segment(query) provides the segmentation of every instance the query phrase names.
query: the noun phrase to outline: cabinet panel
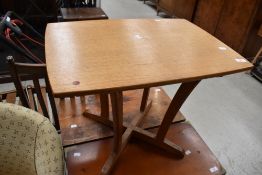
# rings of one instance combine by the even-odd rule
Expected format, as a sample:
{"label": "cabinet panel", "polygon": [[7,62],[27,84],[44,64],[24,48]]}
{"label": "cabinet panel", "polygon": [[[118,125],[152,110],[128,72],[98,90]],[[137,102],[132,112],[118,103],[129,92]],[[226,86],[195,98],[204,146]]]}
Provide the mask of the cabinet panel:
{"label": "cabinet panel", "polygon": [[166,12],[171,16],[173,17],[175,16],[180,18],[184,18],[191,21],[192,19],[193,14],[195,6],[197,0],[159,0],[158,3],[158,8],[162,9]]}
{"label": "cabinet panel", "polygon": [[208,32],[212,34],[214,34],[216,29],[220,14],[222,10],[223,6],[225,0],[199,0],[198,3],[193,22],[200,27]]}
{"label": "cabinet panel", "polygon": [[226,0],[226,2],[223,7],[223,10],[216,29],[215,36],[229,45],[234,49],[239,52],[242,52],[247,33],[248,33],[250,24],[251,24],[253,18],[254,12],[256,9],[257,5],[257,1],[255,0],[243,0],[239,1],[231,0]]}
{"label": "cabinet panel", "polygon": [[244,56],[249,57],[254,57],[258,51],[259,49],[262,45],[262,10],[262,1],[260,0],[260,3],[257,9],[257,12],[254,18],[254,22],[253,23],[247,39],[247,40],[243,53]]}

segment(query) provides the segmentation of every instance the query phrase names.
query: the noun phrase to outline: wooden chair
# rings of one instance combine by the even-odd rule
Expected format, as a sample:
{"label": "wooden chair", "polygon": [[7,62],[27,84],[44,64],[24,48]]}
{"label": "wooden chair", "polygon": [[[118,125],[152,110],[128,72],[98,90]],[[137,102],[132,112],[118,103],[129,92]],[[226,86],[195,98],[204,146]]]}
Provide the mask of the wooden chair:
{"label": "wooden chair", "polygon": [[[56,98],[56,102],[53,96],[47,74],[46,65],[44,64],[34,64],[16,63],[13,57],[9,56],[7,60],[14,83],[17,90],[17,95],[15,94],[11,95],[14,97],[19,96],[20,98],[20,103],[25,107],[33,109],[41,113],[46,117],[50,119],[48,111],[47,103],[45,99],[46,93],[48,96],[54,121],[54,126],[58,131],[63,130],[60,127],[59,118],[62,119],[68,116],[68,112],[65,111],[71,110],[72,111],[71,115],[74,116],[74,112],[79,114],[79,109],[81,109],[81,105],[83,108],[83,104],[76,101],[82,99],[71,97],[69,104],[67,100],[61,100],[57,99]],[[89,114],[86,112],[82,115],[84,116],[97,121],[102,122],[98,120],[102,118],[103,121],[109,120],[109,101],[108,94],[99,94],[100,100],[100,115]],[[149,88],[144,89],[140,109],[141,111],[145,111],[149,94]],[[28,87],[26,88],[22,86],[23,76],[31,77],[33,81],[33,87]],[[46,86],[45,88],[40,88],[39,78],[44,77],[45,82]],[[70,145],[78,144],[86,141],[81,141]],[[35,93],[38,99],[34,99],[34,93]],[[2,97],[6,99],[6,94]],[[62,135],[67,135],[63,131]],[[38,103],[40,107],[38,109]],[[57,114],[59,110],[59,115]]]}
{"label": "wooden chair", "polygon": [[23,76],[30,76],[32,79],[34,86],[33,90],[34,90],[37,96],[37,99],[39,103],[44,116],[50,119],[50,115],[49,115],[47,106],[44,99],[45,99],[42,93],[42,90],[39,81],[40,78],[44,78],[46,86],[45,91],[48,96],[49,100],[52,110],[52,114],[54,121],[54,125],[55,127],[59,132],[60,128],[57,110],[54,98],[52,94],[50,84],[47,75],[46,67],[45,64],[33,64],[19,63],[15,63],[15,62],[12,56],[7,57],[7,59],[9,65],[11,74],[17,91],[18,96],[20,97],[21,103],[24,107],[30,108],[36,110],[36,108],[32,106],[32,103],[30,103],[29,97],[26,92],[25,89],[22,84]]}
{"label": "wooden chair", "polygon": [[[21,104],[25,107],[33,109],[41,113],[46,117],[50,118],[47,105],[46,95],[48,95],[49,103],[51,107],[54,124],[57,130],[60,131],[60,126],[58,120],[58,113],[48,80],[46,71],[44,53],[44,37],[39,33],[30,25],[19,16],[13,12],[9,11],[5,15],[1,20],[0,25],[0,41],[3,41],[3,43],[11,48],[18,56],[16,61],[22,62],[26,64],[19,63],[15,63],[13,58],[10,57],[8,60],[13,83],[14,82],[17,92],[6,92],[1,94],[2,100],[13,103],[17,103]],[[22,86],[22,80],[33,80],[34,86],[26,87]],[[40,87],[39,78],[44,78],[47,87]],[[19,102],[15,101],[16,96],[20,97]],[[27,43],[25,39],[29,39]],[[35,99],[35,95],[37,96]],[[14,23],[17,22],[18,24]]]}
{"label": "wooden chair", "polygon": [[[45,97],[47,93],[50,103],[56,129],[60,130],[59,120],[58,114],[54,98],[52,94],[50,85],[47,76],[46,66],[44,65],[45,60],[43,56],[41,59],[37,59],[29,52],[22,47],[18,45],[12,41],[16,41],[20,40],[22,27],[26,27],[30,29],[34,35],[42,41],[45,39],[36,31],[21,18],[12,12],[8,12],[2,19],[0,25],[0,32],[1,34],[8,29],[12,30],[12,35],[9,37],[4,37],[4,35],[0,35],[0,40],[4,41],[6,45],[8,45],[13,49],[19,53],[24,57],[28,59],[25,63],[15,63],[13,58],[10,57],[8,60],[10,67],[12,78],[15,84],[17,90],[17,94],[20,98],[21,102],[20,103],[25,107],[33,109],[42,113],[46,117],[50,118],[47,106],[46,108]],[[109,119],[109,103],[108,94],[99,94],[101,107],[101,112],[100,116],[104,117],[104,119]],[[149,88],[144,90],[144,91],[140,109],[143,111],[145,110],[149,93]],[[30,88],[23,87],[21,81],[33,79],[34,86]],[[18,19],[24,24],[19,30],[19,26],[14,25],[9,23],[13,18]],[[41,89],[39,81],[39,78],[44,78],[46,83],[46,88]],[[37,98],[35,101],[34,94],[31,98],[27,90],[32,91],[32,93],[36,94]],[[63,116],[63,109],[61,109],[61,113]],[[97,118],[97,116],[91,115],[88,116],[93,116]],[[38,101],[39,105],[35,103]],[[44,47],[40,49],[44,50]],[[27,64],[29,60],[30,64]],[[73,103],[74,98],[72,98]],[[40,108],[37,107],[40,106]]]}

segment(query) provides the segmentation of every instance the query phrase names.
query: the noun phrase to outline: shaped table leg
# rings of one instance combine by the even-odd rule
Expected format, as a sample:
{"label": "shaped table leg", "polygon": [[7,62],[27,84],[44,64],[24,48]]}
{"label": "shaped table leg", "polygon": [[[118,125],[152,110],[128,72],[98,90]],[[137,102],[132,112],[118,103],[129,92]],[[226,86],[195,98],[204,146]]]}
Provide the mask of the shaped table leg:
{"label": "shaped table leg", "polygon": [[110,173],[121,151],[122,143],[123,124],[123,96],[122,92],[116,92],[110,94],[112,106],[113,120],[114,137],[113,148],[112,152],[104,165],[101,171],[101,173],[102,175],[106,175]]}
{"label": "shaped table leg", "polygon": [[145,110],[147,103],[150,91],[150,88],[144,88],[143,93],[143,94],[141,102],[140,111],[143,112]]}
{"label": "shaped table leg", "polygon": [[[123,151],[132,135],[135,128],[141,123],[142,119],[146,116],[150,109],[152,105],[152,101],[148,104],[144,111],[140,114],[142,115],[135,116],[130,124],[125,123],[123,127],[123,99],[122,92],[119,92],[110,94],[111,95],[111,99],[113,115],[113,119],[114,137],[113,150],[103,167],[101,171],[101,175],[107,175],[111,172],[119,157],[122,151]],[[124,133],[123,134],[123,129],[126,129]]]}
{"label": "shaped table leg", "polygon": [[156,140],[155,145],[160,145],[158,146],[165,149],[168,151],[172,150],[171,146],[172,147],[177,150],[181,157],[185,156],[184,155],[184,153],[183,149],[179,148],[176,146],[168,144],[167,143],[165,140],[166,135],[169,128],[176,115],[183,104],[190,94],[200,81],[194,81],[192,82],[182,83],[180,87],[172,100],[170,105],[159,128],[159,129],[155,138]]}

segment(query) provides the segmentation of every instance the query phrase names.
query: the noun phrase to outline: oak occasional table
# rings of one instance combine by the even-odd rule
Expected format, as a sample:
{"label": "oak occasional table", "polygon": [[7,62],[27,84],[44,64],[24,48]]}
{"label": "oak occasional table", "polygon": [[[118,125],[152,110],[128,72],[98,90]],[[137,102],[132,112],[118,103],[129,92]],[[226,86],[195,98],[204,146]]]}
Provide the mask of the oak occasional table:
{"label": "oak occasional table", "polygon": [[[184,154],[183,148],[164,138],[173,120],[180,108],[192,91],[202,79],[222,76],[251,69],[252,65],[237,53],[227,46],[203,30],[188,21],[180,19],[128,19],[126,20],[111,20],[85,21],[48,24],[46,31],[46,61],[48,74],[53,92],[56,97],[62,97],[66,95],[84,95],[102,93],[110,94],[112,106],[113,118],[113,122],[108,120],[103,122],[113,127],[115,132],[113,149],[111,154],[101,170],[101,174],[109,174],[131,136],[136,137],[165,150],[177,157],[183,158]],[[141,111],[141,116],[135,116],[130,124],[123,123],[123,91],[142,88],[149,89],[149,87],[167,85],[177,83],[182,83],[171,102],[157,133],[153,134],[146,130],[141,129],[139,125],[143,117],[148,111],[151,103]]]}

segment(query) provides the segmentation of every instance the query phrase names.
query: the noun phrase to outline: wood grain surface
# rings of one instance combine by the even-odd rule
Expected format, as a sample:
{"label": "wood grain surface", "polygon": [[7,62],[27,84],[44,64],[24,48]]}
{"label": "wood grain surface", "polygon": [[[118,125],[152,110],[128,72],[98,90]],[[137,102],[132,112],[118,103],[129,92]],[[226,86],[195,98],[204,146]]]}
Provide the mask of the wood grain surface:
{"label": "wood grain surface", "polygon": [[198,3],[196,12],[194,17],[194,21],[193,21],[195,24],[211,34],[214,35],[215,32],[217,27],[217,22],[218,24],[220,16],[222,9],[223,11],[223,5],[225,1],[226,0],[211,0],[213,1],[207,0],[199,0]]}
{"label": "wood grain surface", "polygon": [[157,6],[157,10],[160,10],[166,12],[169,16],[174,17],[186,19],[190,21],[192,20],[193,15],[197,0],[158,0]]}
{"label": "wood grain surface", "polygon": [[[61,135],[63,146],[68,146],[84,142],[88,142],[105,138],[113,136],[113,129],[94,121],[83,115],[86,109],[90,113],[96,115],[100,115],[100,100],[99,96],[93,95],[85,96],[72,98],[56,99],[57,108],[59,113],[59,119],[61,127]],[[141,124],[142,128],[153,128],[159,126],[169,105],[171,100],[164,91],[163,89],[159,88],[151,88],[149,96],[149,100],[152,101],[152,106],[149,112],[145,117]],[[123,95],[124,109],[124,123],[131,123],[134,116],[140,112],[139,108],[143,92],[142,90],[125,91]],[[17,104],[21,105],[19,98],[20,97],[16,98],[16,91],[8,91],[10,92],[0,93],[0,102],[4,102]],[[180,122],[185,121],[185,119],[181,112],[179,112],[173,122],[176,123]],[[32,98],[32,92],[33,91],[29,90],[29,96],[32,108],[35,108]],[[38,113],[44,114],[43,113],[38,103]],[[110,108],[110,117],[112,120],[111,106]],[[45,90],[46,89],[42,88],[43,94],[46,94]],[[46,95],[45,97],[44,101],[47,102]],[[51,104],[46,103],[48,107]]]}
{"label": "wood grain surface", "polygon": [[[100,105],[99,96],[93,95],[90,96],[70,98],[66,98],[62,100],[57,99],[57,104],[59,112],[59,117],[61,129],[62,141],[64,146],[67,146],[83,142],[87,142],[113,136],[113,129],[104,125],[94,121],[83,115],[83,113],[86,109],[89,113],[96,115],[100,115]],[[171,100],[161,88],[151,88],[149,98],[150,102],[152,99],[152,106],[149,112],[144,119],[141,124],[142,128],[150,128],[155,127],[160,125],[166,111],[169,105]],[[134,91],[128,91],[124,92],[123,97],[124,107],[123,111],[124,115],[123,118],[124,122],[129,123],[132,121],[134,116],[140,113],[140,109],[139,108],[142,96],[143,90],[136,90]],[[184,116],[179,112],[175,118],[174,122],[178,122],[185,121]],[[110,111],[110,117],[112,120],[112,114]]]}
{"label": "wood grain surface", "polygon": [[259,29],[258,34],[261,38],[262,36],[262,24],[261,24]]}
{"label": "wood grain surface", "polygon": [[[189,154],[182,159],[177,159],[169,154],[149,144],[147,144],[136,139],[133,139],[131,143],[128,144],[126,149],[121,155],[112,175],[175,175],[173,174],[182,175],[223,175],[225,172],[219,162],[202,139],[190,124],[182,123],[177,124],[173,124],[168,134],[167,138],[175,143],[183,146]],[[98,141],[66,148],[66,152],[68,173],[71,175],[96,175],[100,173],[100,170],[111,151],[112,147],[112,138]],[[216,171],[211,173],[211,168]],[[158,129],[153,129],[152,133]]]}
{"label": "wood grain surface", "polygon": [[91,7],[93,8],[62,8],[60,9],[63,20],[64,21],[74,21],[87,20],[104,19],[108,19],[108,17],[105,13],[101,8],[97,8]]}
{"label": "wood grain surface", "polygon": [[215,36],[229,45],[234,49],[239,52],[242,52],[244,46],[246,41],[248,32],[250,31],[250,27],[252,27],[252,20],[253,20],[256,9],[261,10],[261,8],[258,8],[259,4],[259,0],[251,0],[231,1],[227,1],[225,0],[223,5],[223,9],[221,12],[215,33]]}
{"label": "wood grain surface", "polygon": [[[203,30],[188,21],[180,19],[126,19],[124,20],[112,20],[84,21],[48,24],[45,37],[47,69],[53,91],[56,96],[61,96],[69,94],[91,94],[105,92],[111,92],[117,90],[126,90],[191,81],[225,75],[250,69],[253,66],[247,62],[236,62],[236,58],[242,58],[239,54]],[[220,50],[219,47],[225,47],[227,50]]]}

